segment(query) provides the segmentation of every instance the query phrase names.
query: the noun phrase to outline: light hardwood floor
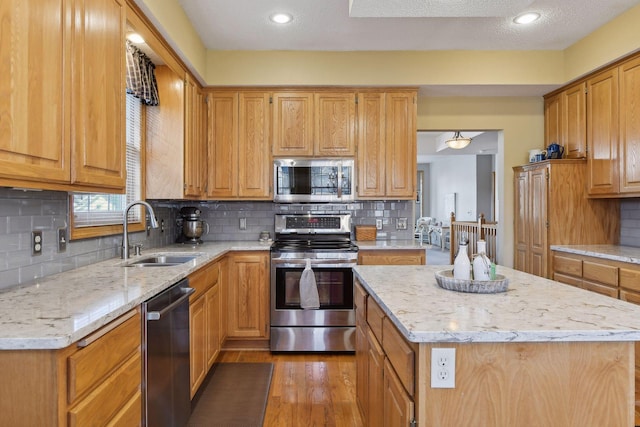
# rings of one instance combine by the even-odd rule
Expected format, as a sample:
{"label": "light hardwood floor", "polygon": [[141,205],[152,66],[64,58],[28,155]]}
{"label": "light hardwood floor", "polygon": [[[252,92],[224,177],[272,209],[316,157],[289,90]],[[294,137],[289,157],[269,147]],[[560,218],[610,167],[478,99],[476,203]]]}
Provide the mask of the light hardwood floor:
{"label": "light hardwood floor", "polygon": [[351,354],[335,354],[317,353],[301,354],[283,353],[273,354],[268,351],[224,351],[219,355],[218,362],[274,362],[274,369],[264,423],[264,427],[279,426],[314,426],[359,427],[363,425],[356,403],[356,375],[355,356]]}

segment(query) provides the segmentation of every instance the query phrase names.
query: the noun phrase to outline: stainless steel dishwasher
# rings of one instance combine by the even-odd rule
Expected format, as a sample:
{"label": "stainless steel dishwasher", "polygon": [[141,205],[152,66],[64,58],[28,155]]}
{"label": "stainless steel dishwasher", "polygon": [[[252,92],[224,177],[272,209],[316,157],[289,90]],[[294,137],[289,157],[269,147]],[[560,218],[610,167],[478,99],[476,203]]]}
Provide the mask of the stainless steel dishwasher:
{"label": "stainless steel dishwasher", "polygon": [[195,291],[189,287],[188,279],[183,279],[163,292],[143,303],[144,334],[143,347],[144,364],[143,371],[144,415],[145,425],[151,427],[161,427],[165,426],[178,427],[186,426],[191,413],[190,390],[189,329],[189,295]]}

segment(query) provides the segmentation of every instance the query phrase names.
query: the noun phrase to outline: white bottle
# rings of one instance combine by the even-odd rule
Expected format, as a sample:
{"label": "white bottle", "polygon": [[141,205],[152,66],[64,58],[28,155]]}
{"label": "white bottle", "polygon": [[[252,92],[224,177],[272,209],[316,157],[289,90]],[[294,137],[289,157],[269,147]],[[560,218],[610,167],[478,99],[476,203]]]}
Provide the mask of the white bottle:
{"label": "white bottle", "polygon": [[467,241],[462,239],[461,238],[459,246],[458,253],[454,261],[453,275],[455,279],[466,280],[470,280],[471,264],[467,252]]}
{"label": "white bottle", "polygon": [[490,280],[490,273],[491,263],[486,254],[486,242],[483,240],[477,240],[477,254],[473,262],[473,270],[474,280],[479,280],[483,281]]}

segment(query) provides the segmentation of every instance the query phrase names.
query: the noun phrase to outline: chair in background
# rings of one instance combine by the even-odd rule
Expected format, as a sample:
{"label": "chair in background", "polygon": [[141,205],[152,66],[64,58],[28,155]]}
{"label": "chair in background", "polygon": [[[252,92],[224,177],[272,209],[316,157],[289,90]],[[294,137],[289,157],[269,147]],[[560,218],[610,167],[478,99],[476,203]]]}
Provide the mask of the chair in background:
{"label": "chair in background", "polygon": [[430,226],[433,222],[433,217],[421,217],[417,219],[414,234],[415,239],[417,239],[422,243],[431,244],[430,234]]}

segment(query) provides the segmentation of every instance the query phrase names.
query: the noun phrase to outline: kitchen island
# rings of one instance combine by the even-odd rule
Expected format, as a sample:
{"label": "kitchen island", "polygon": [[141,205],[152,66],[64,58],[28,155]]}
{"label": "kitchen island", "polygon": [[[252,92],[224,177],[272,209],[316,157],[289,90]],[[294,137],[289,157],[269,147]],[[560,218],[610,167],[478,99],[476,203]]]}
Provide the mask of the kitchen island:
{"label": "kitchen island", "polygon": [[[539,425],[562,426],[634,426],[634,341],[640,341],[640,307],[501,266],[497,271],[510,279],[508,292],[495,294],[466,294],[441,289],[435,281],[435,272],[451,266],[359,266],[354,269],[356,278],[358,393],[358,404],[367,420],[382,419],[389,425],[415,419],[419,426],[523,426]],[[455,388],[431,388],[431,356],[433,348],[455,348]]]}

